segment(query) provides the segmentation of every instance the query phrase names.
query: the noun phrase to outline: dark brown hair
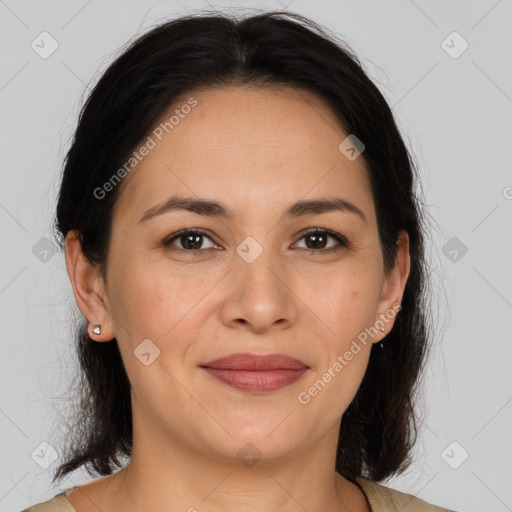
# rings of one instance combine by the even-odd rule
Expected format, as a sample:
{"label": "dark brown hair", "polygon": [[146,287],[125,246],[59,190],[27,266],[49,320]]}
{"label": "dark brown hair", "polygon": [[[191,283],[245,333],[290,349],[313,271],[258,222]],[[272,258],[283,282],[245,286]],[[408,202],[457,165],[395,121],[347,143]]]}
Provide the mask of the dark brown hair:
{"label": "dark brown hair", "polygon": [[[411,266],[402,301],[402,308],[391,331],[386,337],[383,350],[375,343],[372,348],[368,367],[360,388],[342,418],[337,449],[336,470],[350,480],[362,476],[378,481],[402,472],[411,462],[410,453],[417,436],[417,402],[420,377],[426,358],[429,337],[426,268],[424,249],[424,218],[421,214],[419,196],[414,190],[416,171],[387,103],[347,45],[308,18],[289,12],[265,12],[246,17],[202,12],[162,23],[130,43],[106,70],[88,97],[81,111],[73,141],[66,156],[55,220],[55,234],[62,249],[69,230],[78,230],[84,255],[106,275],[112,213],[121,186],[115,187],[99,201],[94,194],[129,158],[132,153],[151,131],[162,114],[178,96],[202,87],[246,84],[260,86],[282,85],[313,93],[327,102],[347,134],[353,134],[366,145],[362,156],[368,168],[377,216],[379,236],[386,272],[394,267],[399,229],[405,229],[409,234]],[[95,343],[89,338],[83,317],[76,338],[79,363],[78,401],[71,417],[64,460],[54,473],[54,482],[83,465],[91,475],[109,475],[122,466],[119,457],[132,455],[132,428],[130,386],[115,338],[107,343]]]}

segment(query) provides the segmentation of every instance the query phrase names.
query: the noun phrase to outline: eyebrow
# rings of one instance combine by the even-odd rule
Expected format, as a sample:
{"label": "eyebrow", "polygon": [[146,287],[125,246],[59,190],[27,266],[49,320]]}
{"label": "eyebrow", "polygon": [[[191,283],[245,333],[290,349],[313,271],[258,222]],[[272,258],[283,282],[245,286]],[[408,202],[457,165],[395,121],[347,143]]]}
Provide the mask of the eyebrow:
{"label": "eyebrow", "polygon": [[[170,211],[179,210],[189,211],[197,214],[212,217],[220,217],[232,220],[235,216],[233,211],[226,206],[218,202],[206,199],[177,196],[172,196],[162,203],[150,208],[146,211],[138,222],[142,223],[154,217]],[[352,203],[344,199],[337,197],[332,198],[322,198],[311,200],[305,200],[299,201],[291,205],[284,213],[284,218],[295,218],[306,215],[319,214],[336,211],[357,214],[366,224],[368,221],[362,210]]]}

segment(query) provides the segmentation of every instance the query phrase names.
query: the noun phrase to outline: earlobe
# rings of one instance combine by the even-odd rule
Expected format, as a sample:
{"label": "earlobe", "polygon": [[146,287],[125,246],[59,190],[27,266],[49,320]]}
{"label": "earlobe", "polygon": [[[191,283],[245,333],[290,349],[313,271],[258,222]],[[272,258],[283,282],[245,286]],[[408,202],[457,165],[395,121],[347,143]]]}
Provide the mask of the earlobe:
{"label": "earlobe", "polygon": [[[72,230],[67,234],[65,244],[65,258],[67,271],[73,290],[77,305],[85,318],[89,321],[88,332],[90,337],[97,341],[108,341],[115,337],[112,326],[110,314],[106,305],[105,287],[97,265],[90,262],[82,252],[81,238],[78,230]],[[100,325],[99,333],[93,329]]]}

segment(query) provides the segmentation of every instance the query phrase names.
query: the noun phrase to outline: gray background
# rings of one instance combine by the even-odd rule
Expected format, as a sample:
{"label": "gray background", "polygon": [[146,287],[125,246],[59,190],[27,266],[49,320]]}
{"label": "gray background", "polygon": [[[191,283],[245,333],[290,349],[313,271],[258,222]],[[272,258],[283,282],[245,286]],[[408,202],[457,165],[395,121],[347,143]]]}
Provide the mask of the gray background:
{"label": "gray background", "polygon": [[[0,305],[2,317],[2,344],[0,400],[0,510],[15,511],[49,498],[60,490],[49,487],[50,472],[59,461],[52,461],[52,449],[59,455],[57,413],[65,408],[68,389],[75,373],[71,319],[77,314],[62,255],[49,245],[50,230],[62,162],[75,126],[78,109],[86,93],[122,45],[157,22],[201,8],[287,8],[310,17],[336,33],[354,49],[388,101],[420,169],[424,194],[435,226],[430,243],[436,320],[439,326],[425,384],[425,422],[416,447],[414,464],[402,475],[385,484],[457,511],[512,511],[512,438],[511,335],[512,281],[511,262],[512,178],[510,156],[512,128],[512,1],[337,1],[237,2],[111,1],[28,1],[0,0],[0,131],[1,177],[0,200]],[[44,30],[58,43],[58,49],[45,60],[30,46]],[[91,480],[89,475],[77,471],[62,484],[62,489]],[[464,39],[470,46],[459,56]]]}

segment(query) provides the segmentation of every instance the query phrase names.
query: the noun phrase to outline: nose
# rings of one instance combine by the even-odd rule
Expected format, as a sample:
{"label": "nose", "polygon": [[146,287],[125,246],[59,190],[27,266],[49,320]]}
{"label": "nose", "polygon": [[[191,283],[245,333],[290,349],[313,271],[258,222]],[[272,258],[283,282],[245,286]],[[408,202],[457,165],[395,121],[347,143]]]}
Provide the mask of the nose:
{"label": "nose", "polygon": [[233,268],[226,277],[229,281],[221,310],[221,320],[231,328],[241,324],[254,333],[262,333],[271,329],[287,329],[297,321],[299,299],[294,290],[294,277],[285,264],[280,262],[277,256],[266,250],[252,261],[237,256]]}

